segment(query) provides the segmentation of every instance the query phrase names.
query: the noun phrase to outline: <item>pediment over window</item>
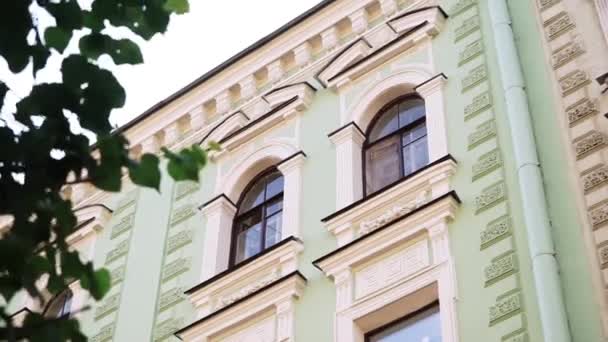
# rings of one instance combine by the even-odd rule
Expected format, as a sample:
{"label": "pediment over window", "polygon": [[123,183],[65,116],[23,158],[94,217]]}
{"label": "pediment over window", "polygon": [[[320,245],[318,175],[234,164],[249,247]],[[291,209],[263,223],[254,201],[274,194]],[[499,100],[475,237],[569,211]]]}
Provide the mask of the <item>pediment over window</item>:
{"label": "pediment over window", "polygon": [[[361,199],[323,219],[326,229],[337,238],[338,246],[343,246],[349,243],[393,222],[421,211],[427,211],[438,201],[452,192],[451,179],[456,170],[456,161],[448,155],[433,162],[402,179]],[[453,198],[458,201],[457,197]]]}
{"label": "pediment over window", "polygon": [[328,64],[325,67],[319,74],[318,78],[327,84],[329,80],[348,67],[361,60],[371,52],[373,48],[367,40],[363,39],[359,39],[341,52]]}
{"label": "pediment over window", "polygon": [[112,210],[101,204],[94,205],[89,205],[76,209],[75,213],[78,223],[78,227],[76,231],[67,237],[68,244],[72,245],[86,238],[91,234],[102,230],[109,225],[108,224],[112,215]]}

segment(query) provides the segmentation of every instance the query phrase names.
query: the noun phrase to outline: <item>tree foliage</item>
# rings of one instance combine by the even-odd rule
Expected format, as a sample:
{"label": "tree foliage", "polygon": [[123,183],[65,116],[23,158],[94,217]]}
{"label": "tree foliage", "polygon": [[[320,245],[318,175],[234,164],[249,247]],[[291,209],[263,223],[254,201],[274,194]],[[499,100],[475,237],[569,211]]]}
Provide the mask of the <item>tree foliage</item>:
{"label": "tree foliage", "polygon": [[[116,28],[125,28],[145,40],[166,31],[172,14],[181,14],[188,11],[188,0],[98,0],[88,1],[66,0],[12,0],[4,2],[0,13],[0,55],[12,73],[33,72],[34,80],[38,72],[44,68],[53,51],[62,56],[60,81],[49,83],[35,83],[29,94],[18,102],[12,116],[24,129],[17,130],[0,121],[0,215],[12,216],[12,222],[0,240],[0,340],[60,341],[65,340],[82,341],[86,340],[76,320],[65,318],[47,318],[39,312],[29,313],[23,326],[15,326],[6,304],[22,291],[41,301],[66,289],[75,280],[98,301],[109,291],[111,279],[107,270],[94,268],[92,262],[82,262],[78,254],[67,247],[66,238],[76,230],[78,225],[71,199],[62,197],[61,190],[69,183],[90,183],[101,190],[115,192],[121,190],[121,178],[127,173],[133,183],[158,190],[160,183],[159,156],[145,153],[138,161],[128,156],[128,140],[121,134],[113,134],[109,118],[111,111],[124,106],[126,94],[112,72],[100,66],[98,58],[107,54],[116,65],[143,63],[143,57],[137,44],[129,38],[114,38],[110,32]],[[207,150],[195,146],[178,152],[163,149],[164,156],[168,161],[168,173],[176,180],[198,180],[199,171],[207,161]],[[76,118],[80,126],[95,135],[98,158],[93,157],[90,140],[81,132],[73,132],[68,117]],[[40,27],[37,17],[42,11],[54,18],[54,23],[47,27]],[[5,82],[0,81],[0,109],[9,90]],[[68,54],[66,49],[73,40],[78,40],[76,53]]]}

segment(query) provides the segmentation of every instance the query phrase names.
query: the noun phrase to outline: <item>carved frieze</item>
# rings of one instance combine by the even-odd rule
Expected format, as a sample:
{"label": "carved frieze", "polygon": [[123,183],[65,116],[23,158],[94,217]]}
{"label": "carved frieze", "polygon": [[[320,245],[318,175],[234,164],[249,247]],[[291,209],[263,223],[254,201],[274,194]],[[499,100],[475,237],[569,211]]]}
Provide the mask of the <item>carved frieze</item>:
{"label": "carved frieze", "polygon": [[492,104],[492,100],[491,96],[489,92],[485,92],[473,98],[472,103],[466,106],[464,110],[464,117],[465,121],[470,119],[474,117],[485,110],[491,108]]}
{"label": "carved frieze", "polygon": [[484,271],[485,281],[485,287],[489,286],[506,277],[516,272],[517,270],[517,260],[514,252],[509,252],[508,254],[500,256],[494,259],[490,265],[486,267]]}
{"label": "carved frieze", "polygon": [[485,64],[476,67],[469,71],[469,73],[462,81],[462,93],[474,87],[487,79],[487,69]]}
{"label": "carved frieze", "polygon": [[480,156],[478,161],[472,166],[472,177],[473,181],[474,181],[488,174],[497,169],[502,165],[502,160],[499,148],[491,151]]}
{"label": "carved frieze", "polygon": [[501,202],[506,199],[506,187],[505,183],[501,181],[484,189],[480,195],[476,197],[475,202],[475,213],[478,214],[484,211]]}
{"label": "carved frieze", "polygon": [[114,286],[120,283],[124,280],[125,270],[125,266],[123,265],[116,268],[110,272],[111,278],[111,285]]}
{"label": "carved frieze", "polygon": [[603,133],[596,131],[591,131],[573,141],[575,152],[578,160],[586,156],[590,153],[604,147],[608,144],[608,139]]}
{"label": "carved frieze", "polygon": [[599,164],[586,171],[582,174],[584,191],[589,192],[608,181],[608,166],[603,164]]}
{"label": "carved frieze", "polygon": [[138,194],[138,190],[134,190],[125,195],[125,197],[121,200],[120,200],[113,214],[116,215],[120,214],[122,212],[131,207],[135,204]]}
{"label": "carved frieze", "polygon": [[450,12],[451,16],[455,16],[459,14],[476,5],[478,1],[476,0],[460,0],[452,7]]}
{"label": "carved frieze", "polygon": [[603,269],[608,268],[608,243],[604,242],[602,245],[598,246],[598,251],[600,264]]}
{"label": "carved frieze", "polygon": [[519,330],[511,333],[507,335],[502,338],[502,342],[528,342],[528,335],[526,331],[522,329]]}
{"label": "carved frieze", "polygon": [[489,325],[491,326],[511,316],[520,312],[522,303],[521,302],[521,298],[519,292],[514,292],[503,295],[498,298],[496,304],[489,309]]}
{"label": "carved frieze", "polygon": [[161,282],[163,283],[189,270],[191,262],[190,258],[181,258],[167,264],[163,267],[162,274],[162,278]]}
{"label": "carved frieze", "polygon": [[571,29],[575,26],[570,16],[565,12],[561,12],[544,22],[545,29],[547,33],[549,41],[553,40]]}
{"label": "carved frieze", "polygon": [[589,77],[588,77],[587,73],[581,70],[575,70],[562,77],[559,81],[560,88],[563,96],[568,95],[582,87],[590,83]]}
{"label": "carved frieze", "polygon": [[192,242],[193,238],[193,232],[189,230],[187,231],[183,231],[173,235],[168,239],[167,244],[167,248],[166,255],[170,254],[174,252],[180,248]]}
{"label": "carved frieze", "polygon": [[190,181],[182,181],[177,183],[175,187],[174,198],[175,200],[179,200],[198,190],[198,183]]}
{"label": "carved frieze", "polygon": [[460,52],[459,59],[459,65],[463,65],[470,61],[476,57],[482,54],[484,48],[483,43],[481,39],[478,40],[468,45]]}
{"label": "carved frieze", "polygon": [[585,52],[582,41],[572,41],[567,43],[563,46],[559,48],[552,53],[552,63],[554,68],[558,68],[573,60],[575,58],[581,55]]}
{"label": "carved frieze", "polygon": [[184,300],[183,288],[179,287],[167,291],[161,294],[158,306],[158,311],[161,312],[171,307]]}
{"label": "carved frieze", "polygon": [[506,237],[511,235],[511,220],[507,214],[489,223],[485,229],[480,234],[481,248],[482,250],[492,245]]}
{"label": "carved frieze", "polygon": [[390,209],[383,214],[373,219],[369,220],[362,221],[359,226],[359,236],[364,235],[369,233],[395,220],[396,219],[405,215],[428,202],[430,199],[430,195],[427,190],[419,193],[416,199],[404,205],[395,206]]}
{"label": "carved frieze", "polygon": [[562,0],[538,0],[539,5],[541,10],[542,11],[560,2]]}
{"label": "carved frieze", "polygon": [[227,294],[217,299],[215,307],[216,310],[231,304],[248,295],[262,288],[280,278],[280,274],[274,272],[256,281],[255,281],[240,289],[235,292]]}
{"label": "carved frieze", "polygon": [[114,332],[115,328],[115,323],[111,323],[101,328],[99,332],[95,335],[91,337],[90,341],[93,342],[103,342],[110,341],[113,337]]}
{"label": "carved frieze", "polygon": [[474,16],[469,18],[463,21],[462,25],[455,29],[455,42],[459,41],[480,28],[479,15]]}
{"label": "carved frieze", "polygon": [[567,108],[566,107],[566,112],[570,126],[573,126],[577,123],[590,116],[597,114],[599,111],[597,101],[591,100],[587,98],[583,98]]}
{"label": "carved frieze", "polygon": [[120,302],[120,293],[118,293],[107,297],[102,303],[95,311],[95,320],[98,320],[117,310],[119,306]]}
{"label": "carved frieze", "polygon": [[496,136],[496,128],[494,120],[490,120],[483,123],[476,127],[475,131],[469,135],[468,140],[468,149],[471,150],[482,143]]}
{"label": "carved frieze", "polygon": [[120,222],[113,226],[111,233],[111,239],[113,239],[132,229],[134,224],[134,213],[125,216],[120,219]]}
{"label": "carved frieze", "polygon": [[195,209],[193,205],[191,204],[188,204],[175,208],[172,212],[170,223],[170,226],[175,226],[180,223],[189,218],[195,214]]}
{"label": "carved frieze", "polygon": [[125,240],[121,242],[114,248],[115,249],[110,250],[106,256],[106,260],[105,263],[108,264],[124,256],[128,253],[129,247],[129,240]]}
{"label": "carved frieze", "polygon": [[605,200],[597,204],[596,204],[589,209],[589,214],[592,226],[596,229],[608,223],[608,200]]}
{"label": "carved frieze", "polygon": [[170,318],[157,324],[154,329],[154,335],[153,339],[155,342],[164,340],[172,335],[183,326],[183,320],[181,319]]}

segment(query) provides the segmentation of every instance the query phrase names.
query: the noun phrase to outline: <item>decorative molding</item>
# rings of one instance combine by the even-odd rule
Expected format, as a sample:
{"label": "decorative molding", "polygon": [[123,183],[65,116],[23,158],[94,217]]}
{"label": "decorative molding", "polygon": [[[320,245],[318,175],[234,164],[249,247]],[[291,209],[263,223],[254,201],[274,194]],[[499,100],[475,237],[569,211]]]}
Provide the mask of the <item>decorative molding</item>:
{"label": "decorative molding", "polygon": [[466,106],[464,110],[464,120],[466,121],[474,117],[485,110],[492,107],[492,100],[491,95],[489,91],[487,91],[473,98],[472,103]]}
{"label": "decorative molding", "polygon": [[455,35],[454,41],[457,42],[474,32],[480,28],[480,22],[479,17],[476,13],[476,15],[465,20],[463,22],[460,26],[456,28],[454,32],[454,37]]}
{"label": "decorative molding", "polygon": [[568,95],[586,85],[590,83],[590,80],[586,72],[581,70],[576,70],[569,73],[563,77],[559,80],[559,84],[563,95],[564,96]]}
{"label": "decorative molding", "polygon": [[511,221],[510,216],[506,215],[490,222],[487,226],[480,234],[480,249],[483,250],[507,237],[511,235]]}
{"label": "decorative molding", "polygon": [[476,5],[478,1],[476,0],[460,0],[450,9],[451,16],[455,16],[462,13],[468,9]]}
{"label": "decorative molding", "polygon": [[581,159],[593,152],[604,147],[608,144],[608,138],[602,133],[598,131],[593,130],[577,138],[573,142],[575,149],[577,159]]}
{"label": "decorative molding", "polygon": [[463,93],[473,88],[479,84],[487,79],[487,69],[485,63],[470,70],[467,76],[462,79],[461,83],[462,91]]}
{"label": "decorative molding", "polygon": [[130,244],[130,240],[125,240],[121,242],[114,248],[107,253],[105,263],[106,265],[126,255],[127,255],[129,248]]}
{"label": "decorative molding", "polygon": [[572,105],[566,108],[566,112],[570,126],[573,126],[584,119],[595,114],[599,113],[599,109],[598,104],[596,100],[591,100],[588,98],[583,98]]}
{"label": "decorative molding", "polygon": [[119,306],[120,302],[120,293],[108,297],[104,300],[100,306],[96,308],[95,315],[95,320],[98,320],[117,310]]}
{"label": "decorative molding", "polygon": [[492,119],[483,123],[476,127],[475,131],[469,135],[468,140],[468,149],[471,150],[482,143],[496,136],[497,132],[496,131],[495,121]]}
{"label": "decorative molding", "polygon": [[585,53],[585,50],[582,42],[577,40],[566,43],[564,46],[563,46],[552,52],[552,56],[553,68],[556,69],[564,65],[573,60],[577,57]]}
{"label": "decorative molding", "polygon": [[183,324],[183,320],[181,319],[170,318],[156,325],[154,329],[153,338],[155,342],[164,340],[173,335]]}
{"label": "decorative molding", "polygon": [[475,198],[475,213],[478,214],[492,207],[497,204],[506,199],[506,186],[503,180],[499,182],[484,189],[480,195]]}
{"label": "decorative molding", "polygon": [[562,0],[538,0],[538,3],[541,11],[543,11],[560,2]]}
{"label": "decorative molding", "polygon": [[567,12],[561,12],[546,21],[545,21],[544,25],[548,36],[548,40],[551,41],[563,34],[575,26]]}
{"label": "decorative molding", "polygon": [[195,214],[195,209],[194,205],[190,204],[187,204],[182,206],[178,207],[173,210],[171,215],[170,226],[172,227],[186,220]]}
{"label": "decorative molding", "polygon": [[492,326],[520,312],[522,307],[521,297],[519,291],[516,289],[514,293],[507,293],[497,298],[496,304],[489,308],[489,325]]}
{"label": "decorative molding", "polygon": [[587,193],[593,190],[608,181],[608,166],[603,164],[599,164],[582,173],[584,191]]}
{"label": "decorative molding", "polygon": [[90,339],[91,342],[105,342],[110,341],[113,337],[115,329],[115,322],[113,322],[101,328],[99,332]]}
{"label": "decorative molding", "polygon": [[362,221],[359,225],[359,236],[365,235],[381,227],[386,224],[407,214],[429,202],[431,199],[430,191],[426,190],[419,193],[416,199],[404,205],[398,206],[394,206],[383,214],[375,218]]}
{"label": "decorative molding", "polygon": [[486,287],[490,286],[498,281],[507,277],[517,272],[517,259],[514,251],[510,251],[497,257],[492,260],[491,264],[484,269],[485,283]]}
{"label": "decorative molding", "polygon": [[591,222],[593,228],[596,229],[608,223],[608,199],[600,202],[589,208],[589,215]]}
{"label": "decorative molding", "polygon": [[474,181],[484,176],[501,167],[503,163],[500,151],[499,149],[495,149],[480,156],[478,160],[472,167],[472,180]]}
{"label": "decorative molding", "polygon": [[111,285],[112,287],[122,282],[124,279],[126,267],[122,265],[110,271],[111,279]]}
{"label": "decorative molding", "polygon": [[167,264],[163,267],[161,283],[164,283],[173,278],[189,270],[191,263],[191,258],[180,258],[176,260]]}
{"label": "decorative molding", "polygon": [[191,194],[199,189],[199,184],[195,182],[189,181],[181,181],[176,184],[174,194],[174,198],[176,201],[181,199]]}
{"label": "decorative molding", "polygon": [[158,306],[158,312],[161,312],[177,304],[186,298],[183,294],[184,288],[178,287],[167,291],[161,294]]}
{"label": "decorative molding", "polygon": [[121,218],[119,223],[115,224],[112,229],[111,234],[111,239],[115,239],[115,238],[132,229],[134,225],[134,219],[135,213],[131,213]]}
{"label": "decorative molding", "polygon": [[268,275],[254,282],[249,284],[235,292],[222,297],[218,297],[214,310],[217,310],[227,306],[250,294],[255,292],[260,289],[261,289],[279,279],[280,275],[276,272]]}
{"label": "decorative molding", "polygon": [[117,215],[135,204],[139,191],[136,189],[126,194],[124,198],[119,201],[117,207],[114,211],[113,215]]}
{"label": "decorative molding", "polygon": [[502,337],[501,341],[504,342],[528,342],[528,334],[523,328],[508,334]]}
{"label": "decorative molding", "polygon": [[460,52],[459,57],[459,61],[458,65],[461,66],[472,60],[476,57],[482,54],[484,49],[483,41],[480,39],[468,45]]}
{"label": "decorative molding", "polygon": [[166,256],[174,252],[184,246],[190,244],[193,240],[194,233],[190,230],[186,231],[183,231],[173,235],[168,239],[167,243],[167,247]]}
{"label": "decorative molding", "polygon": [[604,269],[608,268],[608,241],[604,242],[598,246],[598,254],[601,268]]}

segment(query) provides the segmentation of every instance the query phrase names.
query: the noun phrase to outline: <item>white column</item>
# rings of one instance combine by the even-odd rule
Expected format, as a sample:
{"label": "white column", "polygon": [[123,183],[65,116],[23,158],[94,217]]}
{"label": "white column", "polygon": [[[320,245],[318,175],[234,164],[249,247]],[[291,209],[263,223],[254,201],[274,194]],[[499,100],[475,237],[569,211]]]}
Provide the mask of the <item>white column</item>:
{"label": "white column", "polygon": [[381,0],[379,1],[380,3],[381,9],[383,13],[386,17],[388,17],[397,11],[398,8],[396,0]]}
{"label": "white column", "polygon": [[291,341],[295,341],[294,332],[295,321],[294,316],[294,312],[295,308],[294,301],[292,297],[291,297],[276,305],[277,325],[277,341],[284,342]]}
{"label": "white column", "polygon": [[322,44],[323,48],[327,50],[331,49],[337,45],[338,43],[338,35],[337,30],[335,26],[332,26],[327,29],[321,33]]}
{"label": "white column", "polygon": [[256,94],[257,90],[256,82],[255,78],[253,74],[251,74],[239,82],[241,89],[241,97],[246,100],[252,97]]}
{"label": "white column", "polygon": [[352,29],[354,33],[359,34],[363,33],[368,27],[368,16],[367,12],[365,8],[361,8],[349,16],[352,25]]}
{"label": "white column", "polygon": [[302,188],[302,168],[306,157],[302,154],[297,154],[290,159],[278,165],[277,167],[284,177],[284,183],[282,229],[282,240],[290,236],[300,237],[301,196]]}
{"label": "white column", "polygon": [[445,76],[439,75],[426,82],[416,88],[416,91],[424,98],[426,111],[426,121],[428,138],[429,156],[429,161],[432,162],[448,154],[446,118],[442,88],[446,81]]}
{"label": "white column", "polygon": [[353,280],[354,282],[352,271],[348,268],[338,272],[334,277],[334,283],[336,290],[336,311],[340,312],[347,309],[352,305],[353,295]]}
{"label": "white column", "polygon": [[231,248],[231,234],[233,221],[236,209],[232,203],[222,195],[201,209],[206,219],[206,230],[204,246],[204,252],[201,276],[201,280],[209,279],[211,277],[226,269],[228,265],[230,248]]}
{"label": "white column", "polygon": [[310,61],[312,53],[311,46],[312,45],[308,42],[304,42],[304,43],[298,46],[294,49],[295,62],[297,66],[301,66],[306,64]]}
{"label": "white column", "polygon": [[178,122],[176,121],[171,124],[164,129],[164,143],[167,145],[171,145],[178,141],[180,136],[180,132]]}
{"label": "white column", "polygon": [[267,68],[268,74],[268,78],[271,83],[274,83],[280,80],[284,73],[283,67],[280,59],[278,59],[268,64]]}
{"label": "white column", "polygon": [[365,137],[361,131],[353,124],[349,124],[330,136],[331,142],[335,145],[336,153],[336,209],[342,208],[361,198],[363,193],[362,182],[362,147]]}
{"label": "white column", "polygon": [[202,104],[191,109],[189,113],[188,112],[191,127],[193,131],[194,131],[198,130],[204,126],[206,122],[205,113]]}

